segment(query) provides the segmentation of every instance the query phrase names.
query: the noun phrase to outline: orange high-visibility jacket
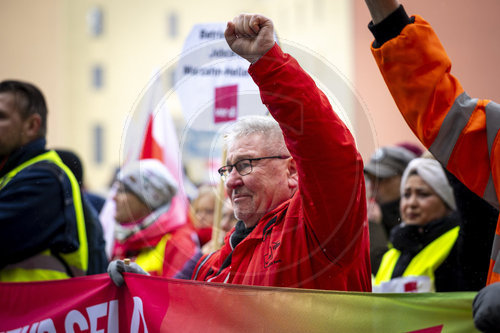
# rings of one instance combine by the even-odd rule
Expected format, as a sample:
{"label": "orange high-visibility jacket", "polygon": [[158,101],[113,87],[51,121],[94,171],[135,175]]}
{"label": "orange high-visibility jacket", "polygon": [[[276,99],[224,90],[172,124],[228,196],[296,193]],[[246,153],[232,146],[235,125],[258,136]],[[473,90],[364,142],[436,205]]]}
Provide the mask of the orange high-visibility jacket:
{"label": "orange high-visibility jacket", "polygon": [[[372,48],[372,52],[393,97],[400,111],[415,134],[440,162],[471,190],[497,208],[500,191],[500,146],[498,133],[500,126],[500,105],[488,100],[474,99],[467,95],[457,79],[450,73],[451,63],[431,26],[420,17],[416,15],[414,23],[408,24],[397,37],[386,42],[379,48]],[[500,281],[500,220],[498,221],[493,246],[487,284]]]}

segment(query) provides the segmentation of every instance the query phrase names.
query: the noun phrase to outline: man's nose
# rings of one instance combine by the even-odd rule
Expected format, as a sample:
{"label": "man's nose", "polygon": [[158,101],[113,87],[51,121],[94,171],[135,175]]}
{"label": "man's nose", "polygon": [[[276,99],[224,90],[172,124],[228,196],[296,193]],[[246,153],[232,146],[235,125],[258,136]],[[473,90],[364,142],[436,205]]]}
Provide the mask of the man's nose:
{"label": "man's nose", "polygon": [[226,177],[225,184],[226,188],[230,188],[231,189],[236,188],[242,185],[242,177],[237,171],[235,167],[233,167],[231,171],[231,172],[228,173]]}

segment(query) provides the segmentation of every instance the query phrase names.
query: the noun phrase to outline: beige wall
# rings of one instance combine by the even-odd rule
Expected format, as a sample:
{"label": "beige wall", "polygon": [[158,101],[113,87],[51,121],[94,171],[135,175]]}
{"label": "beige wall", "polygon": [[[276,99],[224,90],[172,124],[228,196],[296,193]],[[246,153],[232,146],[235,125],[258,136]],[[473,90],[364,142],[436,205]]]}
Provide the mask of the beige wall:
{"label": "beige wall", "polygon": [[[473,97],[489,98],[498,101],[500,100],[500,90],[497,78],[500,74],[500,68],[497,64],[500,58],[500,43],[497,37],[500,33],[500,27],[497,23],[500,6],[500,2],[496,0],[482,0],[476,1],[458,0],[409,0],[403,2],[407,11],[410,15],[419,14],[432,24],[447,52],[452,61],[452,73],[459,78],[467,93]],[[355,37],[355,78],[356,86],[365,103],[372,120],[372,124],[376,131],[376,145],[392,144],[404,140],[417,142],[415,137],[408,127],[399,113],[385,85],[369,50],[369,46],[373,38],[367,27],[370,17],[363,1],[355,1],[354,33]],[[363,141],[360,149],[365,157],[369,156],[371,149],[371,143]],[[366,123],[357,123],[359,132],[370,131],[370,126]]]}
{"label": "beige wall", "polygon": [[1,0],[0,5],[0,20],[2,29],[0,35],[0,79],[18,79],[28,81],[33,83],[42,89],[47,101],[49,109],[48,129],[48,141],[53,142],[64,142],[68,134],[65,128],[68,114],[64,112],[67,95],[65,76],[65,68],[67,57],[64,46],[65,32],[64,20],[65,16],[63,2],[56,0],[35,1],[31,0]]}

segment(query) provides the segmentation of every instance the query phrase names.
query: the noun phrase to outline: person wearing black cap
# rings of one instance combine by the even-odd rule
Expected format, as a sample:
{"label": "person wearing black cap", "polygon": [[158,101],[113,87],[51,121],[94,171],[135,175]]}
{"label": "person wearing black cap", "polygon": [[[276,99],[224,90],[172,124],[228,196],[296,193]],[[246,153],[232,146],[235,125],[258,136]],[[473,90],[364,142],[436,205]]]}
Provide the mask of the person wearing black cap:
{"label": "person wearing black cap", "polygon": [[383,255],[387,250],[387,242],[392,228],[400,223],[400,215],[399,210],[401,177],[406,167],[411,160],[417,157],[413,152],[405,148],[398,146],[386,146],[377,149],[371,157],[369,163],[365,166],[364,171],[367,181],[368,218],[370,225],[370,247],[372,272],[375,274]]}

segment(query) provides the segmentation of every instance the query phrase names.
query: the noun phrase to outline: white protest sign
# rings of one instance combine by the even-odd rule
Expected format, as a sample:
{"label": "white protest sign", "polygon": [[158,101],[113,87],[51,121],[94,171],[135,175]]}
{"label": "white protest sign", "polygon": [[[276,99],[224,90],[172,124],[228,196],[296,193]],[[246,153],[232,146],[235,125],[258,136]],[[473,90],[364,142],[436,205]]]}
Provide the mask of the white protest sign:
{"label": "white protest sign", "polygon": [[225,40],[224,35],[226,23],[208,23],[204,24],[198,24],[193,27],[186,40],[183,49],[175,74],[176,83],[175,90],[178,95],[186,122],[191,129],[216,132],[220,127],[245,115],[264,115],[268,113],[266,107],[262,104],[258,88],[248,73],[249,62],[232,52]]}

